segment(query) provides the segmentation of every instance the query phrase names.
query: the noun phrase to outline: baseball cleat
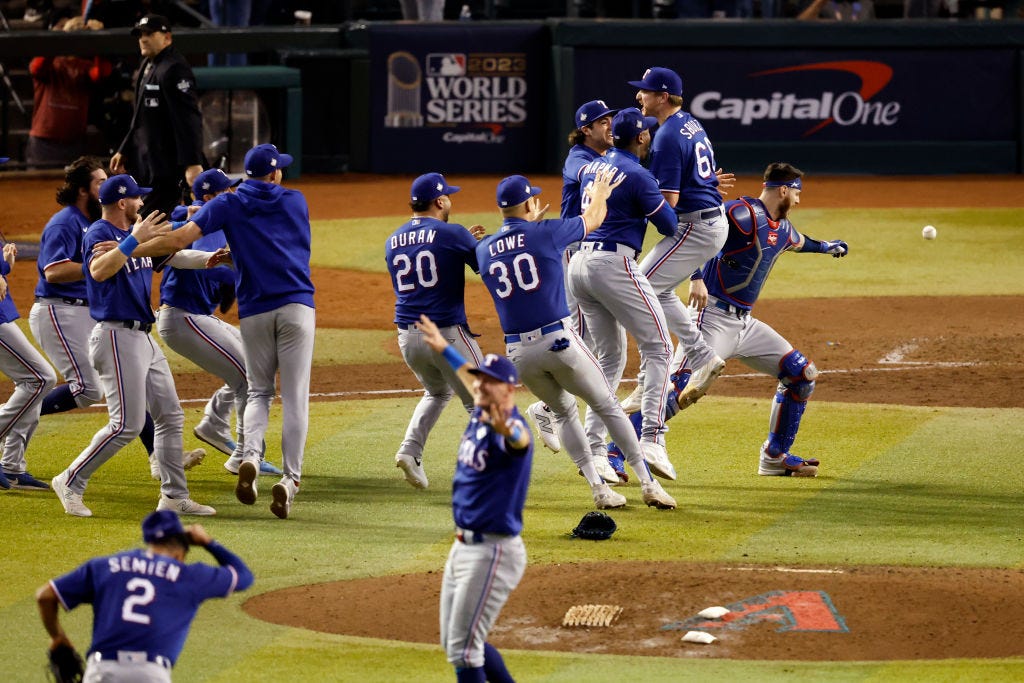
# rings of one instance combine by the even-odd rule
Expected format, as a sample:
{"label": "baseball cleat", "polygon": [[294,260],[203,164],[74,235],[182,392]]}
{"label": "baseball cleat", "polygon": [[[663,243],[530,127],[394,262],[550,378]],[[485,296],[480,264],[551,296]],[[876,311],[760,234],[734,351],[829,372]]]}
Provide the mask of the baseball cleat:
{"label": "baseball cleat", "polygon": [[25,472],[20,474],[5,474],[5,478],[9,480],[10,485],[15,489],[26,490],[48,490],[51,488],[46,483],[35,478],[29,473]]}
{"label": "baseball cleat", "polygon": [[238,471],[238,478],[235,491],[237,500],[242,503],[247,505],[251,505],[255,504],[257,497],[257,486],[256,482],[258,475],[258,463],[254,460],[245,460],[240,465]]}
{"label": "baseball cleat", "polygon": [[611,489],[606,483],[602,483],[591,486],[594,503],[597,509],[610,509],[619,508],[625,506],[627,501],[625,497]]}
{"label": "baseball cleat", "polygon": [[407,454],[398,454],[395,459],[396,461],[396,467],[401,469],[404,473],[405,480],[412,486],[419,489],[426,489],[429,484],[423,468],[421,459],[415,457]]}
{"label": "baseball cleat", "polygon": [[545,446],[554,453],[558,453],[561,449],[560,439],[555,427],[555,417],[553,412],[547,405],[539,401],[530,405],[527,409],[527,413],[534,423],[541,440]]}
{"label": "baseball cleat", "polygon": [[[281,476],[284,472],[272,463],[266,460],[261,460],[259,470],[261,475],[266,475]],[[226,460],[223,466],[227,471],[233,475],[237,475],[243,458],[233,456]]]}
{"label": "baseball cleat", "polygon": [[715,354],[709,362],[693,371],[685,388],[679,395],[677,400],[680,410],[684,409],[692,405],[705,395],[712,384],[722,373],[726,365],[725,361]]}
{"label": "baseball cleat", "polygon": [[593,459],[597,472],[605,482],[612,486],[617,486],[623,483],[615,469],[611,465],[609,457],[604,453],[597,453],[593,455]]}
{"label": "baseball cleat", "polygon": [[52,489],[59,499],[67,514],[82,517],[91,517],[92,513],[90,509],[85,506],[82,499],[82,495],[74,492],[67,486],[68,473],[65,471],[51,479],[51,485]]}
{"label": "baseball cleat", "polygon": [[647,441],[640,441],[640,447],[645,461],[653,474],[669,480],[674,480],[677,478],[676,471],[669,459],[665,447],[658,443]]}
{"label": "baseball cleat", "polygon": [[193,435],[198,439],[203,442],[230,456],[236,449],[236,443],[229,435],[219,434],[205,422],[201,421],[193,430]]}
{"label": "baseball cleat", "polygon": [[607,457],[610,465],[617,475],[620,484],[626,484],[629,480],[629,476],[625,467],[625,460],[622,452],[614,442],[607,443]]}
{"label": "baseball cleat", "polygon": [[271,512],[280,519],[287,519],[290,513],[290,509],[299,486],[291,479],[286,477],[273,486],[271,491],[272,501],[270,508]]}
{"label": "baseball cleat", "polygon": [[151,452],[148,457],[151,476],[152,479],[159,481],[161,478],[161,474],[159,462],[155,454]]}
{"label": "baseball cleat", "polygon": [[201,448],[183,452],[183,469],[189,470],[198,465],[202,462],[206,455],[205,449]]}
{"label": "baseball cleat", "polygon": [[156,510],[171,510],[181,514],[200,516],[212,516],[216,514],[216,510],[213,507],[200,504],[190,498],[173,499],[165,496],[161,496]]}
{"label": "baseball cleat", "polygon": [[665,491],[660,483],[653,479],[649,482],[642,482],[641,485],[642,498],[645,504],[660,509],[675,509],[677,506],[676,501]]}
{"label": "baseball cleat", "polygon": [[638,383],[631,394],[621,402],[621,407],[626,414],[638,412],[641,410],[642,400],[644,389],[643,385]]}
{"label": "baseball cleat", "polygon": [[758,474],[762,476],[783,476],[806,477],[816,477],[820,461],[816,459],[804,459],[795,455],[786,453],[775,458],[762,455],[759,461]]}
{"label": "baseball cleat", "polygon": [[10,481],[6,475],[2,472],[0,472],[0,489],[6,490],[11,489],[12,485]]}

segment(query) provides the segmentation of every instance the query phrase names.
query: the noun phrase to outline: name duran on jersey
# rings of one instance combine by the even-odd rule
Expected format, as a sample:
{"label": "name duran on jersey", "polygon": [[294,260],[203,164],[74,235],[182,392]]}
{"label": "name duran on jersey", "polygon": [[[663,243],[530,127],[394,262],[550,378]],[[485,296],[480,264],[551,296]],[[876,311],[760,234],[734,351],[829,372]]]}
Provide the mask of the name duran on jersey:
{"label": "name duran on jersey", "polygon": [[437,235],[437,231],[432,229],[422,229],[417,231],[410,231],[392,235],[390,239],[390,245],[392,249],[423,244],[433,244]]}

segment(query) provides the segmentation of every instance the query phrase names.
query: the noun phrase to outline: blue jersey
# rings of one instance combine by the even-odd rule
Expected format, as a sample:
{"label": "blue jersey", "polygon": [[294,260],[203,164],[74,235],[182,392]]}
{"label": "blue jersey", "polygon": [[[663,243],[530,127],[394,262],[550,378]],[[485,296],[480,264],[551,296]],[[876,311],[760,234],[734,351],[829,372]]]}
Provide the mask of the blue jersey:
{"label": "blue jersey", "polygon": [[636,156],[621,149],[612,149],[607,154],[583,167],[581,174],[583,188],[587,187],[593,180],[596,173],[603,168],[611,167],[616,171],[615,179],[623,177],[623,181],[612,193],[607,202],[608,213],[601,225],[586,237],[586,241],[601,241],[625,244],[640,252],[649,220],[654,222],[659,232],[666,235],[673,235],[677,225],[674,212],[661,193],[656,181],[649,171],[641,166]]}
{"label": "blue jersey", "polygon": [[301,192],[263,181],[247,179],[232,193],[224,193],[207,202],[191,219],[206,235],[223,229],[235,266],[239,317],[246,317],[270,311],[294,303],[314,308],[314,288],[310,274],[311,233],[307,203]]}
{"label": "blue jersey", "polygon": [[[479,420],[482,408],[476,407],[460,442],[452,490],[453,517],[457,527],[483,533],[518,535],[522,529],[522,513],[528,489],[532,464],[533,448],[532,440],[524,451],[509,450],[504,437]],[[512,418],[523,420],[518,410],[513,407]]]}
{"label": "blue jersey", "polygon": [[562,176],[563,180],[561,208],[560,217],[566,219],[581,215],[582,184],[580,178],[583,167],[593,160],[602,156],[599,152],[585,145],[577,144],[570,149],[563,166]]}
{"label": "blue jersey", "polygon": [[399,228],[386,240],[385,257],[396,298],[394,322],[403,326],[418,322],[420,314],[425,314],[441,328],[466,323],[464,301],[465,279],[465,265],[478,271],[476,251],[477,241],[462,225],[448,223],[431,217],[414,217]]}
{"label": "blue jersey", "polygon": [[[181,269],[169,267],[164,270],[160,288],[161,303],[181,309],[195,315],[211,315],[220,303],[222,286],[234,287],[235,275],[232,269],[221,266],[210,269]],[[223,231],[203,236],[191,244],[189,248],[204,251],[215,251],[227,245]]]}
{"label": "blue jersey", "polygon": [[52,216],[44,228],[40,240],[37,268],[39,273],[39,279],[34,293],[38,297],[85,299],[87,295],[85,280],[63,283],[47,283],[44,272],[48,267],[66,262],[83,263],[82,243],[83,237],[90,224],[89,220],[76,206],[67,206]]}
{"label": "blue jersey", "polygon": [[130,231],[122,230],[102,218],[91,225],[83,237],[83,253],[85,257],[87,294],[91,318],[98,321],[120,320],[153,323],[155,319],[151,303],[153,265],[151,257],[130,257],[117,273],[103,282],[96,281],[87,270],[93,256],[93,248],[98,242],[115,241],[119,242],[130,235]]}
{"label": "blue jersey", "polygon": [[651,154],[650,169],[657,180],[661,190],[680,193],[675,209],[677,213],[688,213],[722,205],[722,198],[717,189],[718,181],[715,171],[717,167],[711,142],[699,121],[687,112],[679,111],[668,118],[658,129],[651,144]]}
{"label": "blue jersey", "polygon": [[709,294],[743,309],[750,310],[757,299],[777,259],[785,252],[800,244],[802,237],[787,219],[776,221],[771,219],[764,205],[758,198],[742,197],[726,203],[726,212],[729,224],[729,232],[721,253],[705,265],[703,275]]}
{"label": "blue jersey", "polygon": [[530,331],[568,316],[562,261],[562,254],[568,245],[581,240],[587,234],[582,216],[567,220],[555,219],[532,222],[519,218],[507,218],[497,233],[486,237],[478,243],[476,250],[482,278],[493,298],[503,331],[508,334]]}
{"label": "blue jersey", "polygon": [[151,656],[162,655],[174,663],[182,650],[192,621],[200,604],[208,598],[226,597],[236,590],[243,590],[252,584],[252,574],[242,560],[219,544],[212,543],[207,547],[222,566],[218,567],[200,563],[183,564],[170,557],[138,549],[90,560],[76,569],[49,582],[62,605],[67,611],[83,603],[92,604],[94,613],[92,642],[89,652],[100,652],[115,657],[118,650],[145,652]]}
{"label": "blue jersey", "polygon": [[[10,322],[20,317],[11,296],[10,287],[8,287],[5,295],[0,302],[0,324]],[[0,258],[0,275],[6,279],[7,275],[11,272],[11,267],[4,258]]]}

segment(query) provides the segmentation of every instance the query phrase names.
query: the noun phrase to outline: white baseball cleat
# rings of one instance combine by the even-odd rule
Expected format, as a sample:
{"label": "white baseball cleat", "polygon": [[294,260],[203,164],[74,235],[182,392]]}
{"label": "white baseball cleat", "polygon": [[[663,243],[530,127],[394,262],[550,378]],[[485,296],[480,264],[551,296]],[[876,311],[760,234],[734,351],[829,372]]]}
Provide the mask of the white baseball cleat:
{"label": "white baseball cleat", "polygon": [[768,442],[764,442],[760,450],[758,473],[761,476],[779,476],[816,477],[820,463],[819,459],[805,459],[787,452],[773,457],[767,451]]}
{"label": "white baseball cleat", "polygon": [[198,465],[202,462],[206,455],[205,449],[201,448],[195,449],[183,452],[183,469],[189,470]]}
{"label": "white baseball cleat", "polygon": [[606,483],[602,483],[591,486],[594,503],[597,509],[610,509],[619,508],[625,506],[627,501],[625,497],[617,492],[612,490]]}
{"label": "white baseball cleat", "polygon": [[82,517],[91,517],[92,513],[90,509],[85,506],[83,502],[82,495],[74,492],[67,485],[68,474],[65,470],[51,480],[51,488],[58,497],[67,514]]}
{"label": "white baseball cleat", "polygon": [[150,469],[151,479],[159,481],[161,478],[161,472],[159,462],[155,454],[152,453],[148,455]]}
{"label": "white baseball cleat", "polygon": [[162,495],[158,504],[157,510],[172,510],[180,514],[194,515],[199,516],[212,516],[216,514],[216,510],[213,507],[200,504],[190,498],[173,499]]}
{"label": "white baseball cleat", "polygon": [[202,421],[193,429],[193,435],[198,439],[224,453],[231,456],[236,447],[235,441],[231,438],[230,434],[219,434],[208,422]]}
{"label": "white baseball cleat", "polygon": [[624,412],[628,414],[639,412],[641,410],[644,388],[642,384],[638,383],[631,394],[621,402],[621,406]]}
{"label": "white baseball cleat", "polygon": [[677,401],[680,409],[684,409],[692,405],[705,395],[712,384],[722,373],[726,365],[725,361],[715,354],[709,362],[693,371],[687,384],[679,396]]}
{"label": "white baseball cleat", "polygon": [[406,481],[415,488],[422,489],[428,488],[429,483],[422,465],[421,459],[405,454],[398,454],[395,459],[396,461],[396,467],[401,469],[404,473]]}
{"label": "white baseball cleat", "polygon": [[555,415],[547,405],[540,401],[530,405],[527,409],[527,413],[534,423],[541,439],[544,445],[554,453],[558,453],[561,449],[560,439],[555,426]]}
{"label": "white baseball cleat", "polygon": [[283,477],[281,481],[274,485],[271,490],[272,500],[270,507],[271,512],[280,519],[287,519],[290,513],[290,509],[298,490],[298,485],[290,477]]}
{"label": "white baseball cleat", "polygon": [[660,477],[670,480],[674,480],[677,478],[676,471],[669,459],[665,447],[658,443],[641,440],[640,445],[642,454],[652,473]]}
{"label": "white baseball cleat", "polygon": [[642,482],[641,485],[642,498],[646,505],[655,507],[659,509],[675,509],[677,506],[676,501],[665,491],[660,483],[653,479],[649,482]]}
{"label": "white baseball cleat", "polygon": [[617,486],[624,483],[619,477],[617,472],[612,467],[606,454],[598,454],[594,453],[593,458],[594,464],[597,472],[606,483],[612,486]]}
{"label": "white baseball cleat", "polygon": [[251,459],[242,461],[238,469],[238,479],[236,483],[236,497],[242,504],[251,505],[255,504],[257,497],[257,481],[259,470],[258,461]]}

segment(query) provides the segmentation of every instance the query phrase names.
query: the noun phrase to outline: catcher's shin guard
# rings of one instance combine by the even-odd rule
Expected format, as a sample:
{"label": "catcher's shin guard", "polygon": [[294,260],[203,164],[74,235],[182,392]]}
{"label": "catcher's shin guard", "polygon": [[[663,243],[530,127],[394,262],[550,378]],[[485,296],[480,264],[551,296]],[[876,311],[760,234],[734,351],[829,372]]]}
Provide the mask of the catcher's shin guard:
{"label": "catcher's shin guard", "polygon": [[769,455],[774,456],[787,453],[795,440],[807,400],[813,391],[818,370],[803,354],[795,349],[781,360],[780,382],[778,386],[770,415],[768,441],[765,449]]}

